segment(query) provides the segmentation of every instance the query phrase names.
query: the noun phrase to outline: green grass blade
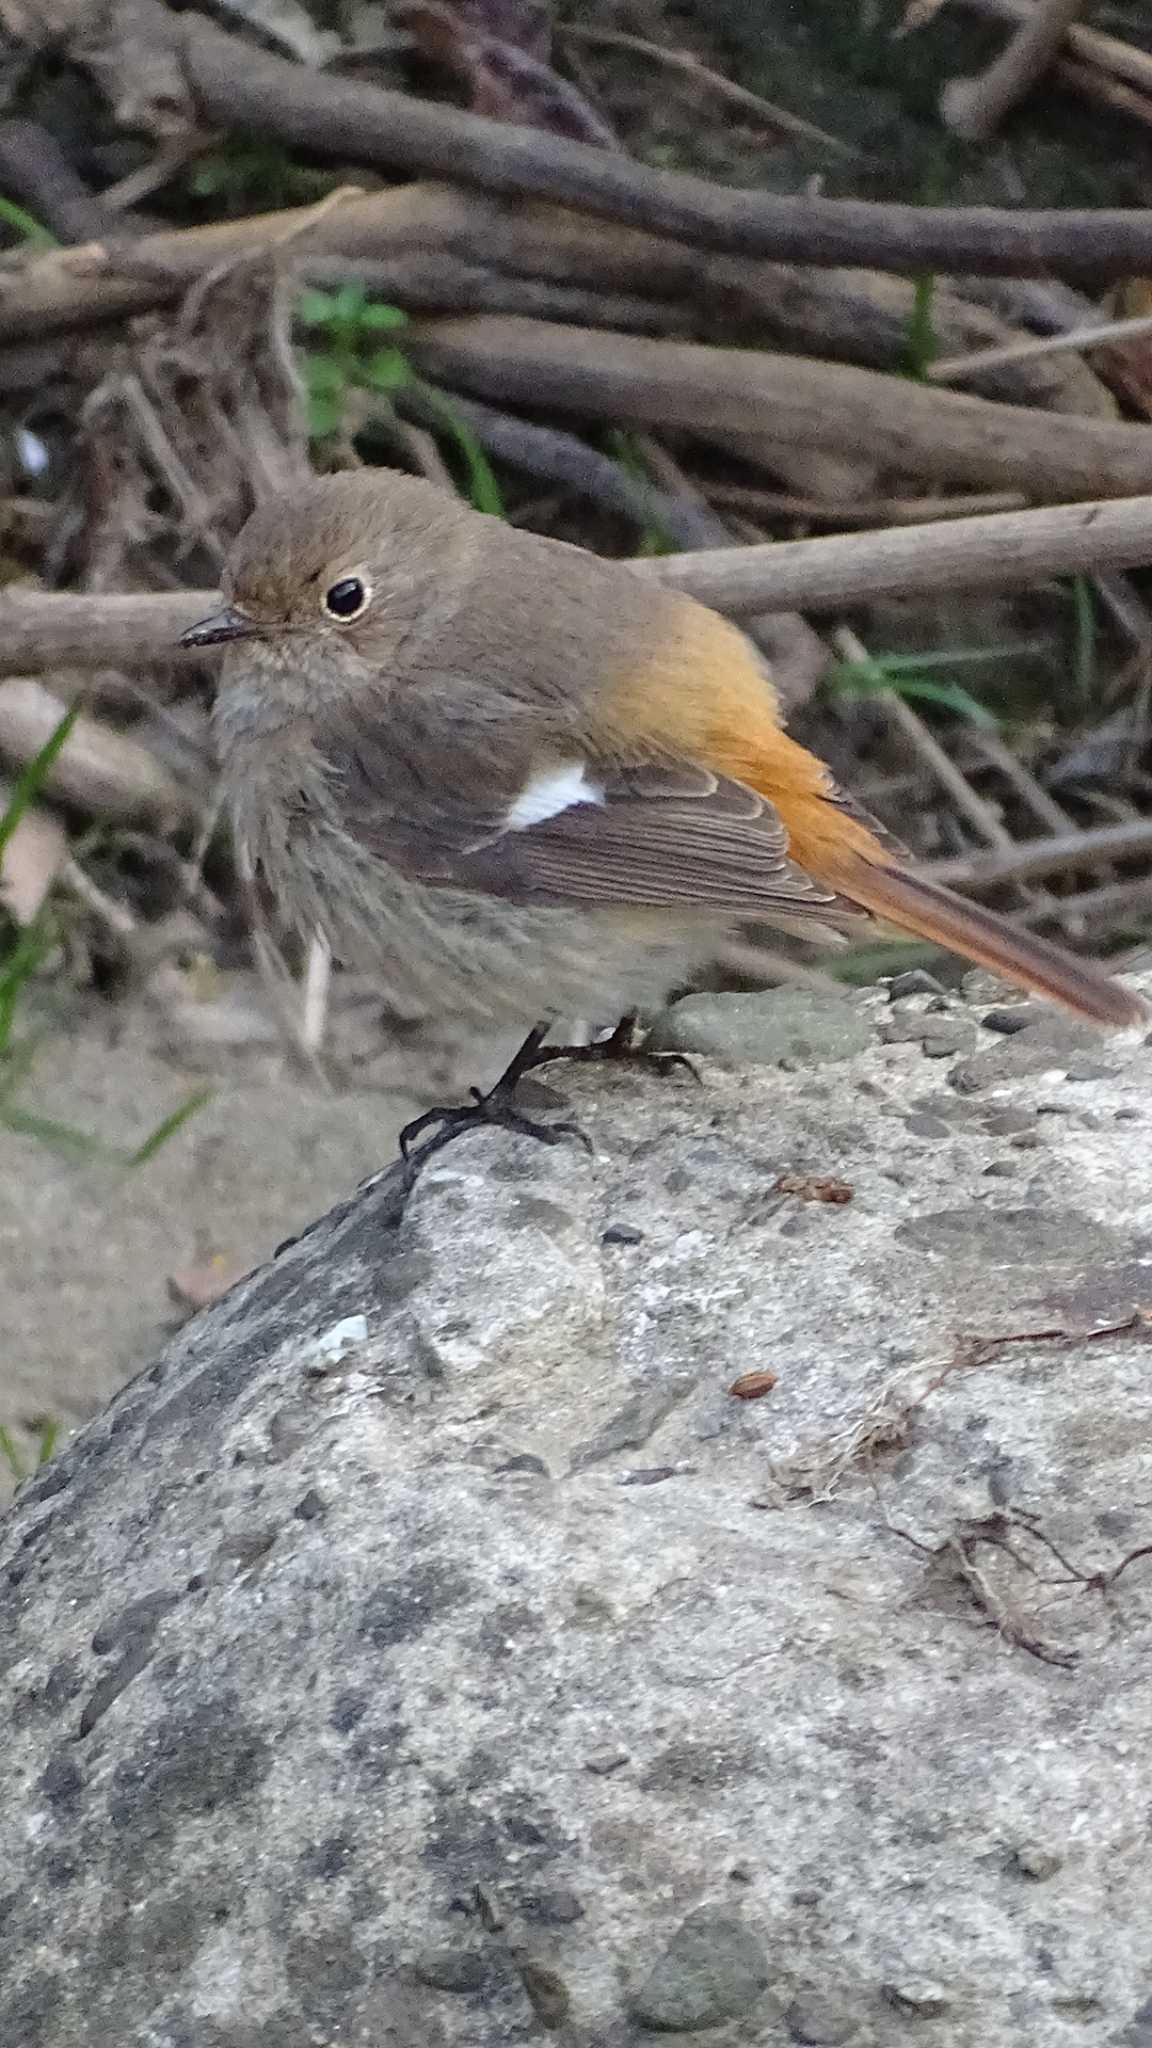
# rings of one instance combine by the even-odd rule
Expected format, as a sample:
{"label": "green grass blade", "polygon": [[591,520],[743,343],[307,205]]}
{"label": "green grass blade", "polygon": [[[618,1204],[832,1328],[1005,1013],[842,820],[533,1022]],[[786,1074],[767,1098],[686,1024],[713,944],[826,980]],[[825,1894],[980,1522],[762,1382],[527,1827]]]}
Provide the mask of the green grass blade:
{"label": "green grass blade", "polygon": [[8,1468],[16,1484],[20,1484],[28,1475],[28,1471],[11,1434],[7,1427],[0,1425],[0,1459]]}
{"label": "green grass blade", "polygon": [[51,920],[42,916],[22,930],[5,958],[0,961],[0,1057],[8,1054],[17,1002],[25,985],[47,955],[55,941],[55,933]]}
{"label": "green grass blade", "polygon": [[49,1461],[53,1454],[59,1439],[61,1425],[57,1418],[46,1418],[40,1425],[36,1446],[36,1463],[38,1469]]}
{"label": "green grass blade", "polygon": [[79,715],[80,705],[74,705],[66,713],[45,744],[19,774],[13,786],[6,808],[0,819],[0,858],[21,819],[39,794],[51,768],[67,741]]}
{"label": "green grass blade", "polygon": [[468,471],[470,501],[476,510],[501,518],[505,517],[505,505],[500,487],[479,440],[456,411],[451,402],[439,389],[413,376],[412,387],[417,390],[430,411],[456,443]]}
{"label": "green grass blade", "polygon": [[1076,693],[1081,706],[1095,701],[1098,686],[1096,609],[1092,583],[1088,577],[1081,575],[1071,578],[1071,592],[1074,610],[1073,677]]}
{"label": "green grass blade", "polygon": [[21,1109],[9,1101],[0,1101],[0,1125],[17,1135],[32,1137],[55,1149],[74,1155],[110,1161],[119,1157],[112,1147],[76,1127],[54,1119]]}
{"label": "green grass blade", "polygon": [[938,352],[937,339],[934,326],[934,304],[937,279],[934,273],[922,273],[915,276],[913,302],[906,329],[903,365],[903,373],[911,379],[923,381]]}
{"label": "green grass blade", "polygon": [[8,225],[29,245],[44,248],[55,248],[60,246],[56,237],[32,215],[6,197],[0,197],[0,220]]}
{"label": "green grass blade", "polygon": [[126,1162],[131,1168],[137,1168],[149,1162],[184,1124],[210,1100],[214,1092],[210,1087],[195,1092],[158,1124],[141,1145],[127,1155]]}

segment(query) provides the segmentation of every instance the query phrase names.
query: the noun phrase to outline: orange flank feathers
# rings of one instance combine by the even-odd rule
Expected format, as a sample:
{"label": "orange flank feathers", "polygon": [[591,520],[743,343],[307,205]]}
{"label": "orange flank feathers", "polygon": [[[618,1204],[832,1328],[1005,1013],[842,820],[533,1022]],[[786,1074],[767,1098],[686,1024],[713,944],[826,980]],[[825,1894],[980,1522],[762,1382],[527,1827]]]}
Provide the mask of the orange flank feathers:
{"label": "orange flank feathers", "polygon": [[622,751],[642,732],[654,752],[685,756],[754,789],[771,803],[788,833],[789,852],[796,865],[843,900],[910,934],[929,940],[1106,1027],[1130,1028],[1152,1022],[1152,1009],[1091,961],[1083,960],[912,871],[901,847],[836,785],[826,765],[781,729],[775,692],[743,636],[710,611],[679,597],[675,602],[675,631],[649,648],[645,662],[615,682],[600,710],[604,738]]}

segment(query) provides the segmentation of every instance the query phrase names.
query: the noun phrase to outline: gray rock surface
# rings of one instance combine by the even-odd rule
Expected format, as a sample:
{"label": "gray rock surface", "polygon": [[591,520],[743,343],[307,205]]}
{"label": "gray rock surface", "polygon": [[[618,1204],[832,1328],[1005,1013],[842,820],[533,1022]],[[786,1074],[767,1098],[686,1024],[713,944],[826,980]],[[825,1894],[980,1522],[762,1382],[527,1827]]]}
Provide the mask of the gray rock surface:
{"label": "gray rock surface", "polygon": [[[1147,1828],[1152,1664],[1152,1524],[1152,1052],[1144,1045],[987,1030],[960,1004],[953,1065],[929,1035],[881,1037],[898,1006],[872,996],[850,1006],[866,1049],[823,1064],[703,1065],[703,1081],[588,1068],[556,1074],[596,1152],[487,1133],[465,1137],[431,1163],[406,1205],[389,1181],[359,1195],[196,1321],[25,1489],[0,1529],[0,1693],[6,1770],[0,1833],[0,2039],[30,2048],[481,2048],[553,2038],[565,2048],[633,2048],[677,2035],[729,2048],[823,2042],[865,2048],[1133,2048],[1152,2013],[1152,1849]],[[728,1391],[751,1371],[777,1376],[760,1400]]]}

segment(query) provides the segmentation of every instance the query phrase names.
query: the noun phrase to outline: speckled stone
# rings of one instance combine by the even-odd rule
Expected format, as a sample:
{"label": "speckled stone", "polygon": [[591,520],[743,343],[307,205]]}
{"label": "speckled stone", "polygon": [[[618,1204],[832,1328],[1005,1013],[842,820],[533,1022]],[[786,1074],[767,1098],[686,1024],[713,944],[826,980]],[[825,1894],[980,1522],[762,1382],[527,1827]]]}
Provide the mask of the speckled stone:
{"label": "speckled stone", "polygon": [[783,2017],[791,2038],[802,2048],[845,2048],[859,2035],[860,2019],[851,2012],[843,1999],[828,1994],[810,1993],[793,2001]]}
{"label": "speckled stone", "polygon": [[765,1946],[738,1916],[718,1910],[702,1909],[686,1917],[630,2002],[631,2015],[642,2025],[665,2033],[694,2033],[712,2028],[753,2011],[770,1979]]}
{"label": "speckled stone", "polygon": [[[446,1147],[408,1191],[385,1175],[202,1314],[32,1481],[0,1524],[0,1695],[7,1821],[0,1864],[0,2033],[17,2048],[307,2048],[344,2039],[392,2048],[502,2048],[535,2038],[627,2048],[679,2027],[736,2048],[776,2048],[859,2021],[852,2048],[1149,2048],[1152,1849],[1141,1829],[1152,1704],[1152,1578],[1135,1567],[1100,1593],[1070,1576],[1054,1601],[1042,1531],[1090,1575],[1152,1540],[1146,1466],[1152,1416],[1149,1334],[1130,1319],[1152,1273],[1152,1152],[1121,1129],[1152,1101],[1152,1047],[1117,1044],[1110,1074],[1069,1088],[1010,1074],[975,1105],[906,1086],[919,1055],[877,1042],[816,1072],[708,1062],[700,1088],[586,1066],[563,1074],[564,1103],[595,1149],[485,1130]],[[1063,1094],[1085,1113],[1043,1117],[1044,1146],[1014,1186],[983,1174],[993,1152]],[[802,1205],[808,1228],[789,1236],[773,1188],[787,1170],[846,1180],[852,1203]],[[978,1610],[947,1546],[965,1531],[1010,1631]],[[733,1400],[733,1378],[768,1362],[778,1381],[768,1401]],[[890,1009],[879,993],[846,1005],[871,1029]],[[941,1118],[946,1143],[905,1128],[907,1115]],[[605,1246],[602,1233],[625,1219],[643,1242]],[[965,1342],[1006,1336],[969,1371]],[[1028,1844],[1066,1859],[1049,1877]],[[1006,1547],[991,1517],[1018,1515]]]}
{"label": "speckled stone", "polygon": [[791,1058],[807,1066],[843,1061],[864,1050],[873,1041],[873,1026],[847,997],[824,996],[805,990],[779,989],[761,993],[700,994],[683,998],[656,1018],[648,1043],[652,1050],[692,1052],[750,1064],[772,1064]]}

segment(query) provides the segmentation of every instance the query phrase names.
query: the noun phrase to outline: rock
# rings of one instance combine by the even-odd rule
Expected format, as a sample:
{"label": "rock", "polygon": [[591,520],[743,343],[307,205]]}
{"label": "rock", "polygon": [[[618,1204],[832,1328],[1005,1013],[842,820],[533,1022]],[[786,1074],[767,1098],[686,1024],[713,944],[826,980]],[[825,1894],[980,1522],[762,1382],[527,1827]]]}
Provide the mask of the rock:
{"label": "rock", "polygon": [[646,1044],[653,1050],[700,1054],[750,1064],[774,1064],[784,1059],[795,1060],[806,1066],[841,1061],[865,1050],[873,1040],[874,1026],[847,998],[798,989],[780,989],[766,992],[690,995],[674,1004],[656,1019]]}
{"label": "rock", "polygon": [[803,2048],[846,2048],[858,2035],[860,2022],[843,2001],[835,1997],[818,1993],[810,1993],[793,2001],[783,2016],[791,2038]]}
{"label": "rock", "polygon": [[1140,2006],[1132,2015],[1128,2025],[1115,2038],[1114,2044],[1110,2044],[1110,2048],[1152,2048],[1152,1998],[1142,2001]]}
{"label": "rock", "polygon": [[1018,1845],[1012,1853],[1012,1865],[1019,1874],[1036,1882],[1044,1882],[1052,1877],[1063,1867],[1064,1857],[1060,1852],[1037,1841],[1028,1841]]}
{"label": "rock", "polygon": [[764,1945],[736,1914],[703,1909],[687,1916],[629,2004],[633,2016],[642,2026],[663,2032],[681,2034],[705,2031],[753,2011],[770,1979]]}
{"label": "rock", "polygon": [[975,1023],[968,1017],[930,1011],[907,1014],[902,1011],[880,1020],[880,1036],[888,1044],[915,1043],[920,1045],[926,1057],[941,1058],[976,1052],[977,1034]]}
{"label": "rock", "polygon": [[[940,1110],[908,1096],[917,1050],[880,1044],[881,993],[848,1005],[866,1046],[845,1060],[740,1069],[705,1060],[702,1084],[588,1067],[563,1071],[562,1091],[596,1151],[493,1131],[466,1136],[434,1158],[409,1195],[389,1176],[352,1198],[181,1330],[160,1357],[27,1484],[0,1529],[0,1699],[6,1768],[0,1879],[0,2032],[18,2048],[508,2047],[552,2034],[568,2048],[640,2048],[661,2031],[715,2027],[726,2048],[792,2041],[870,2048],[1139,2048],[1152,1950],[1152,1848],[1141,1828],[1152,1701],[1152,1573],[1137,1559],[1102,1592],[1100,1578],[1152,1540],[1146,1465],[1152,1418],[1152,1332],[1133,1310],[1152,1301],[1152,1151],[1122,1128],[1147,1116],[1152,1049],[1108,1042],[1105,1075],[1075,1084],[1075,1114],[1043,1115],[1044,1149],[1013,1183],[984,1171],[1060,1094],[1049,1073],[1003,1073],[931,1143],[905,1122]],[[782,1173],[850,1184],[850,1204],[780,1202]],[[769,1400],[732,1400],[733,1376],[772,1370]],[[603,1242],[625,1219],[638,1243]]]}
{"label": "rock", "polygon": [[907,2017],[924,2018],[937,2018],[948,2012],[952,2003],[949,1993],[940,1985],[929,1979],[906,1979],[882,1985],[882,1995],[895,2011]]}
{"label": "rock", "polygon": [[426,1951],[417,1958],[413,1966],[414,1972],[420,1982],[433,1989],[449,1993],[464,1994],[476,1992],[483,1986],[486,1974],[483,1957],[477,1952],[464,1949],[434,1948]]}

